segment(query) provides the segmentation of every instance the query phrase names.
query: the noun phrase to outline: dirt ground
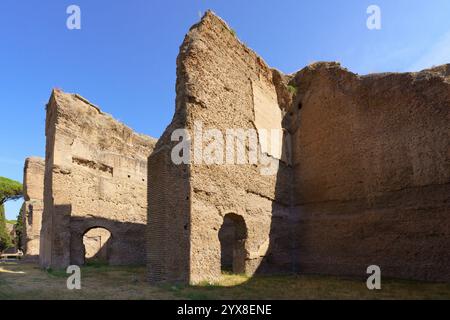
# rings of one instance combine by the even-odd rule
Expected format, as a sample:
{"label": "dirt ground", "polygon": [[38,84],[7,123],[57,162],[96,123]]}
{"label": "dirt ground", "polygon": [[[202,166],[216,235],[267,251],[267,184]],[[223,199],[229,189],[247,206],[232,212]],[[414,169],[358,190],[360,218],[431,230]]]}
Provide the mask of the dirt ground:
{"label": "dirt ground", "polygon": [[258,276],[251,279],[245,276],[224,274],[220,282],[213,284],[204,284],[197,286],[173,286],[169,285],[151,286],[146,282],[145,267],[112,267],[100,265],[94,265],[83,267],[81,273],[81,290],[68,290],[66,284],[68,275],[64,271],[42,270],[37,265],[13,262],[0,263],[0,300],[23,300],[34,299],[45,300],[49,299],[78,300],[117,300],[186,299],[190,300],[207,299],[255,299],[285,299],[289,300],[306,299],[450,299],[450,284],[427,283],[399,280],[383,280],[381,291],[369,291],[366,287],[365,281],[325,276]]}

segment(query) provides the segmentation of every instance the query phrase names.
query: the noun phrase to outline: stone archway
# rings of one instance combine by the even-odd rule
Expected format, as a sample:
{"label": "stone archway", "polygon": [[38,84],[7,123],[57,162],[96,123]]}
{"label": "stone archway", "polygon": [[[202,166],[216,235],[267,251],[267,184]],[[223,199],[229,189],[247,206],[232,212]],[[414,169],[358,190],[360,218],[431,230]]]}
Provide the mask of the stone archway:
{"label": "stone archway", "polygon": [[246,252],[245,243],[247,239],[247,227],[244,218],[241,216],[230,212],[229,214],[225,215],[223,223],[219,231],[219,237],[221,252],[221,268],[222,272],[231,272],[235,274],[240,274],[245,273]]}
{"label": "stone archway", "polygon": [[112,233],[107,229],[103,227],[94,227],[87,230],[83,235],[84,258],[84,262],[87,263],[92,262],[109,263],[111,251]]}

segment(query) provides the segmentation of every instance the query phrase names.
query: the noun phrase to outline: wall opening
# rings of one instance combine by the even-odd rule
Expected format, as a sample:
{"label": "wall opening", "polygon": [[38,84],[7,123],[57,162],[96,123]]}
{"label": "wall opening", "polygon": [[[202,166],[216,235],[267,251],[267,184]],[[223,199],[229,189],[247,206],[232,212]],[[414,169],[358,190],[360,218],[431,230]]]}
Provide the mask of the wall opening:
{"label": "wall opening", "polygon": [[239,274],[245,273],[245,265],[246,255],[245,242],[247,238],[247,228],[244,220],[241,216],[231,213],[224,216],[224,221],[219,232],[219,238],[221,249],[221,271],[230,273]]}
{"label": "wall opening", "polygon": [[104,228],[98,227],[87,230],[83,236],[84,254],[84,259],[85,263],[95,263],[108,264],[111,252],[111,245],[112,235],[110,231]]}

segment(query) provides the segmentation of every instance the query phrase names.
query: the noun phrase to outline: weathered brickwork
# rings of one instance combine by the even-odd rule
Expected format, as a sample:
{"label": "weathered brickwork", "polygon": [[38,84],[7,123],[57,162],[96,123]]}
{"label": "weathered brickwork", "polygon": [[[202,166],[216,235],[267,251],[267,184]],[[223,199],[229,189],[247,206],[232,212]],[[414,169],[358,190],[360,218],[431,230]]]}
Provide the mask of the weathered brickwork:
{"label": "weathered brickwork", "polygon": [[[156,150],[149,160],[150,169],[156,164],[164,170],[149,170],[149,190],[148,263],[150,281],[181,281],[196,283],[206,280],[213,281],[221,276],[221,245],[219,234],[225,217],[231,215],[243,228],[247,239],[236,239],[240,246],[240,263],[235,264],[236,272],[255,273],[258,268],[270,271],[291,271],[290,239],[281,235],[280,231],[287,230],[290,223],[288,185],[277,185],[277,174],[266,176],[261,174],[262,164],[239,165],[201,164],[176,165],[171,162],[171,151],[175,144],[170,138],[175,129],[184,128],[194,137],[196,122],[203,122],[203,130],[216,129],[225,135],[227,129],[250,129],[263,128],[270,129],[274,126],[281,128],[281,114],[273,78],[274,71],[267,67],[264,61],[238,41],[229,27],[221,20],[209,12],[200,23],[192,28],[184,41],[178,59],[176,112],[173,121],[157,144]],[[278,175],[283,175],[286,166],[281,162]],[[274,118],[269,114],[261,115],[261,111],[273,112]],[[270,239],[277,239],[270,248]],[[263,149],[256,152],[261,156]],[[155,246],[160,254],[156,255]]]}
{"label": "weathered brickwork", "polygon": [[[147,263],[150,282],[169,281],[191,283],[217,280],[224,267],[249,274],[260,272],[322,273],[365,277],[368,265],[380,265],[384,276],[431,280],[450,281],[450,165],[449,152],[450,88],[449,65],[417,73],[359,76],[345,70],[335,63],[316,63],[292,75],[285,75],[268,67],[264,61],[239,41],[232,30],[219,18],[209,11],[200,22],[191,28],[181,47],[177,63],[177,97],[174,117],[149,159],[148,194]],[[225,136],[227,129],[277,129],[283,131],[281,148],[272,150],[263,145],[262,136],[258,135],[257,156],[277,160],[278,168],[274,175],[262,175],[263,164],[221,164],[196,162],[199,154],[194,151],[188,164],[176,165],[170,157],[178,142],[171,139],[176,129],[184,129],[190,134],[192,144],[199,140],[199,121],[203,130],[213,129]],[[246,150],[251,153],[251,145],[245,141]]]}
{"label": "weathered brickwork", "polygon": [[[79,95],[54,90],[46,108],[46,159],[28,158],[24,171],[23,242],[27,257],[39,257],[41,267],[61,268],[94,260],[116,265],[147,264],[149,282],[177,282],[194,284],[218,280],[223,270],[246,274],[269,273],[310,273],[366,277],[367,266],[380,265],[383,276],[432,281],[450,281],[450,64],[415,73],[391,73],[362,76],[349,72],[337,63],[315,63],[289,76],[269,67],[258,55],[238,40],[233,30],[212,12],[207,12],[200,22],[192,27],[181,46],[177,62],[176,105],[173,119],[159,140],[135,133]],[[177,164],[175,156],[188,162]],[[187,149],[179,149],[183,140]]]}
{"label": "weathered brickwork", "polygon": [[47,106],[46,134],[47,140],[44,197],[44,211],[41,235],[40,260],[41,266],[58,268],[73,264],[81,265],[85,262],[85,247],[82,239],[88,231],[95,228],[105,228],[112,234],[108,242],[108,262],[115,265],[130,264],[142,264],[145,260],[145,234],[147,199],[147,159],[157,140],[134,133],[131,129],[120,123],[80,96],[64,93],[58,90],[54,90]]}
{"label": "weathered brickwork", "polygon": [[293,152],[295,179],[293,209],[300,222],[295,232],[298,246],[295,255],[300,271],[305,272],[363,276],[368,265],[379,265],[385,276],[432,280],[450,281],[450,155],[449,151],[450,117],[450,65],[416,73],[386,74],[359,76],[344,69],[335,63],[318,63],[305,68],[296,75],[292,83],[299,91],[290,111],[290,128],[293,138]]}

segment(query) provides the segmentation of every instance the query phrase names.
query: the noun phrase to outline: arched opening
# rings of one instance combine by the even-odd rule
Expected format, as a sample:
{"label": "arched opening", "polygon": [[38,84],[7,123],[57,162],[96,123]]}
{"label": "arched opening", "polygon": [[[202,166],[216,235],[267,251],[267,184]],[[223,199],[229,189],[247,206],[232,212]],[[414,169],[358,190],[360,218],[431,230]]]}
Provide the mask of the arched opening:
{"label": "arched opening", "polygon": [[111,245],[112,235],[110,231],[104,228],[100,227],[95,227],[97,228],[92,228],[85,232],[83,236],[84,254],[84,259],[85,263],[98,263],[107,264],[109,261],[110,249]]}
{"label": "arched opening", "polygon": [[231,213],[224,216],[224,221],[219,232],[219,238],[221,249],[221,268],[222,272],[230,272],[237,274],[245,273],[245,265],[246,255],[245,242],[247,238],[247,228],[244,220],[241,216]]}

